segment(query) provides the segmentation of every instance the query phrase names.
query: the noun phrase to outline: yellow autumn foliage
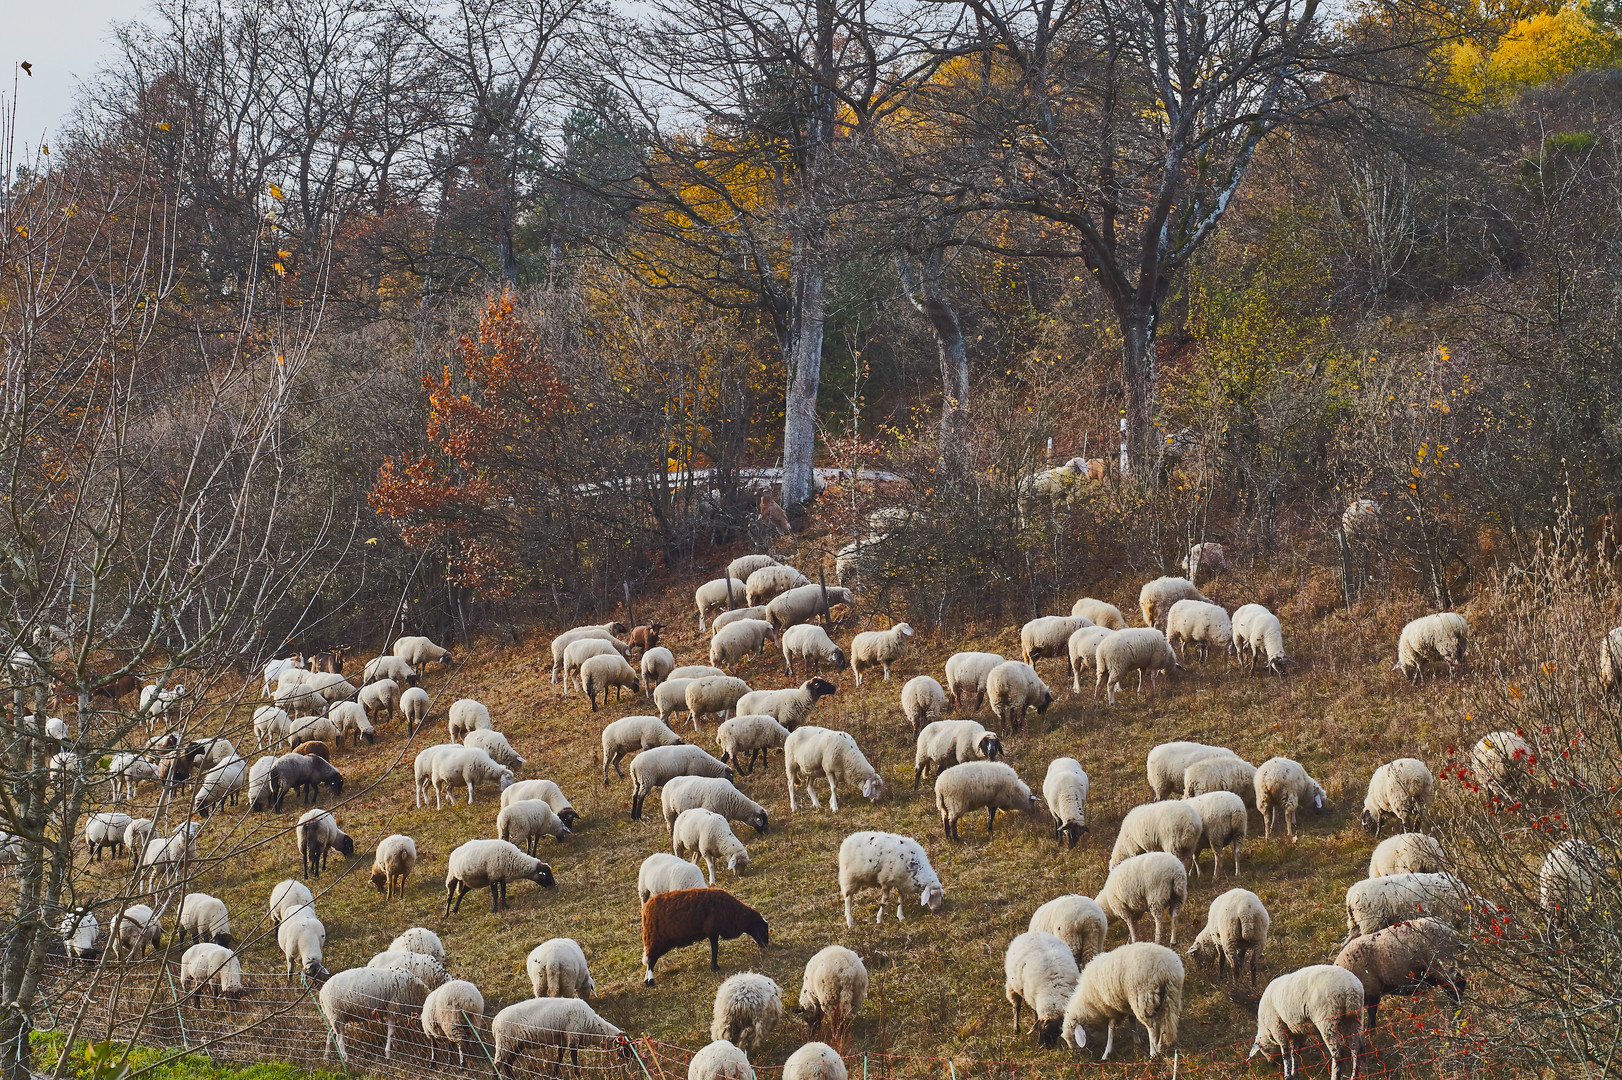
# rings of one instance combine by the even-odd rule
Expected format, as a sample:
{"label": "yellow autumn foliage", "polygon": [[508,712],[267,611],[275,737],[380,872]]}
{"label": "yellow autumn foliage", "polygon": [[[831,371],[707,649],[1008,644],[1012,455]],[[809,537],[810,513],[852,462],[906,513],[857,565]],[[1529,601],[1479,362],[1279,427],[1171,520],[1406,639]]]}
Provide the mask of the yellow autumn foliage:
{"label": "yellow autumn foliage", "polygon": [[1520,20],[1492,46],[1475,41],[1456,45],[1450,62],[1452,79],[1473,103],[1487,103],[1514,92],[1582,71],[1608,67],[1622,59],[1622,33],[1593,19],[1587,2],[1569,4],[1552,13],[1542,13]]}

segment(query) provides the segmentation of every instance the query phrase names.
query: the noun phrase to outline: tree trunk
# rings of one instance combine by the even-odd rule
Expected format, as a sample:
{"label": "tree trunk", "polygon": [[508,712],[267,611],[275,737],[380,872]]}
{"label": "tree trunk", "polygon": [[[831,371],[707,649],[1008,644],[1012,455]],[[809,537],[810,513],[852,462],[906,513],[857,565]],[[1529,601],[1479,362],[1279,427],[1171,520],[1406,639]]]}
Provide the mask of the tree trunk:
{"label": "tree trunk", "polygon": [[811,497],[816,436],[816,408],[819,389],[826,301],[826,277],[820,262],[820,246],[807,243],[812,252],[802,252],[794,290],[794,309],[791,319],[792,332],[788,354],[788,385],[785,403],[782,504],[785,509],[796,508]]}
{"label": "tree trunk", "polygon": [[1126,400],[1128,470],[1142,479],[1148,479],[1147,470],[1153,459],[1153,433],[1152,422],[1156,406],[1157,370],[1155,337],[1156,329],[1155,312],[1138,309],[1122,317],[1123,378]]}
{"label": "tree trunk", "polygon": [[960,471],[968,418],[969,374],[966,346],[955,310],[940,284],[943,259],[937,248],[924,259],[922,276],[915,273],[906,255],[898,255],[896,263],[903,284],[913,305],[926,318],[937,346],[941,372],[943,396],[940,421],[940,463],[949,472]]}

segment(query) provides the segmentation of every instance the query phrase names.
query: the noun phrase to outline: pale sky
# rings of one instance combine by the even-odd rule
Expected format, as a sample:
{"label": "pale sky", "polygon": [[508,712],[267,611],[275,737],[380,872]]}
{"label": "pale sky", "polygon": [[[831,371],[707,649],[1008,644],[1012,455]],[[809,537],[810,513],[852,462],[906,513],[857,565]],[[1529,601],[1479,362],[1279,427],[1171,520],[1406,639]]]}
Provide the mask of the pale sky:
{"label": "pale sky", "polygon": [[[0,0],[0,107],[9,113],[15,96],[19,157],[23,146],[37,147],[43,131],[47,142],[54,140],[54,133],[70,113],[80,83],[90,78],[108,54],[110,24],[138,18],[145,9],[144,0]],[[32,76],[23,74],[17,66],[27,60],[32,66]]]}

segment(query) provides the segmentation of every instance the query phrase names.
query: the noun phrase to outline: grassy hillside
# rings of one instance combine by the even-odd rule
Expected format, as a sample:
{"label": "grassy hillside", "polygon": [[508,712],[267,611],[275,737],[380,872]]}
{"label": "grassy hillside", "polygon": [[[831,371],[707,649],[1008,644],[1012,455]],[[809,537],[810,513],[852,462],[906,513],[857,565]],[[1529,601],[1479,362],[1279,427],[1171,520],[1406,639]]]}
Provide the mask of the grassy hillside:
{"label": "grassy hillside", "polygon": [[[459,667],[426,676],[436,702],[430,725],[410,739],[397,723],[381,731],[376,745],[334,755],[349,781],[343,800],[323,799],[358,843],[350,864],[336,857],[319,883],[317,907],[328,928],[327,967],[361,966],[403,928],[423,924],[445,939],[452,972],[481,986],[491,1012],[530,993],[522,964],[531,947],[550,936],[572,936],[584,946],[598,987],[597,1010],[627,1031],[690,1047],[706,1043],[714,989],[727,973],[750,969],[769,973],[795,1002],[805,960],[828,943],[844,943],[862,954],[875,974],[869,1002],[847,1038],[849,1050],[1061,1063],[1078,1057],[1011,1036],[1001,968],[1005,948],[1039,904],[1063,892],[1095,893],[1103,883],[1116,827],[1127,810],[1148,798],[1143,757],[1157,742],[1188,738],[1225,744],[1255,763],[1277,754],[1298,758],[1328,789],[1331,804],[1321,818],[1304,811],[1300,838],[1264,840],[1254,813],[1239,884],[1258,892],[1274,917],[1261,981],[1304,964],[1331,962],[1344,933],[1343,890],[1364,875],[1373,843],[1357,822],[1371,769],[1399,755],[1438,759],[1462,686],[1441,678],[1414,689],[1390,670],[1401,623],[1422,612],[1416,603],[1352,617],[1332,606],[1339,591],[1330,579],[1230,577],[1215,584],[1212,597],[1230,607],[1254,599],[1280,612],[1296,667],[1288,678],[1248,676],[1219,657],[1198,665],[1153,696],[1126,691],[1115,708],[1091,708],[1091,689],[1076,697],[1058,660],[1038,664],[1058,700],[1024,735],[1005,734],[1009,760],[1036,791],[1052,757],[1074,755],[1091,775],[1091,839],[1068,852],[1055,841],[1047,816],[1005,815],[988,843],[982,815],[964,823],[961,843],[943,839],[931,790],[912,790],[913,737],[899,710],[899,688],[915,673],[937,676],[951,651],[980,648],[1018,656],[1018,628],[926,632],[890,682],[835,675],[839,693],[819,703],[812,722],[849,729],[890,781],[890,797],[876,804],[843,792],[840,811],[789,810],[780,762],[737,783],[770,810],[772,827],[763,837],[738,827],[753,862],[743,878],[717,878],[769,918],[773,942],[761,950],[746,938],[721,947],[722,974],[711,974],[702,945],[663,960],[656,989],[641,987],[637,869],[645,855],[670,848],[657,811],[641,822],[629,821],[630,780],[602,786],[599,733],[606,721],[649,708],[631,699],[592,714],[583,698],[549,682],[551,627],[519,628],[516,646],[476,640]],[[449,851],[468,838],[493,835],[498,797],[482,789],[471,807],[415,808],[410,764],[418,749],[444,740],[444,709],[462,695],[481,699],[527,762],[519,774],[559,781],[584,817],[573,839],[542,849],[557,875],[558,888],[515,887],[510,911],[493,915],[484,891],[467,897],[459,914],[444,916],[443,876]],[[249,970],[280,970],[282,959],[261,914],[272,886],[299,866],[290,827],[303,808],[290,798],[282,814],[213,820],[203,832],[203,852],[253,839],[252,855],[213,861],[194,886],[227,899]],[[837,849],[845,834],[870,827],[909,833],[924,843],[947,890],[943,910],[874,924],[872,898],[863,903],[855,930],[845,929],[837,884]],[[1189,965],[1181,1044],[1194,1055],[1245,1043],[1253,1036],[1256,990]],[[404,899],[387,902],[368,884],[371,850],[393,831],[414,836],[422,858]],[[680,662],[705,662],[708,638],[694,628],[688,592],[678,589],[638,610],[674,625],[665,638]],[[1207,874],[1193,879],[1177,940],[1187,946],[1217,889]],[[803,1026],[789,1018],[756,1061],[777,1065],[805,1038]],[[756,688],[787,685],[778,656],[741,671]],[[123,871],[104,864],[88,873],[111,888]],[[1135,614],[1135,593],[1104,597]],[[1109,945],[1125,940],[1124,926],[1111,924]],[[237,746],[248,755],[252,734],[244,729]],[[698,740],[713,750],[713,727]],[[1145,1052],[1126,1043],[1128,1061]]]}

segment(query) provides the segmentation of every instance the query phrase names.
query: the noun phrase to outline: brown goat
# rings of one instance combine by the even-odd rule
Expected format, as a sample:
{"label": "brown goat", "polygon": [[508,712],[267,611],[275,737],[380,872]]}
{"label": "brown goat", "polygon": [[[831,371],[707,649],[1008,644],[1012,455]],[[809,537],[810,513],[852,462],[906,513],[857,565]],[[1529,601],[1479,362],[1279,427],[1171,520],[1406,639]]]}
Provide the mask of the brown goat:
{"label": "brown goat", "polygon": [[347,653],[352,651],[353,646],[345,645],[314,654],[309,660],[309,670],[316,672],[342,674],[344,659]]}
{"label": "brown goat", "polygon": [[330,751],[325,741],[311,740],[302,743],[293,749],[293,753],[317,757],[330,762]]}
{"label": "brown goat", "polygon": [[720,939],[733,940],[747,933],[762,948],[769,944],[769,926],[760,914],[724,890],[709,888],[672,891],[653,895],[642,907],[643,962],[645,969],[644,986],[654,985],[653,968],[661,957],[670,951],[708,939],[711,953],[711,971],[718,971],[718,948]]}
{"label": "brown goat", "polygon": [[632,649],[638,649],[645,654],[646,650],[659,646],[660,634],[665,624],[657,622],[635,627],[630,634],[629,643]]}
{"label": "brown goat", "polygon": [[779,534],[786,535],[793,531],[785,513],[773,497],[768,493],[762,493],[759,505],[760,519],[763,524],[769,527]]}

